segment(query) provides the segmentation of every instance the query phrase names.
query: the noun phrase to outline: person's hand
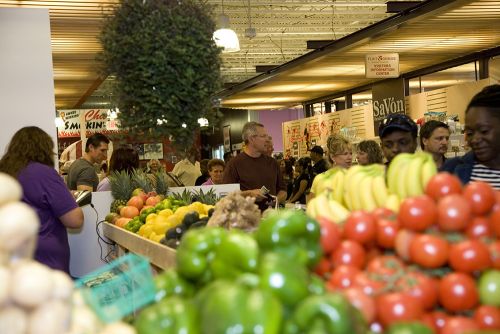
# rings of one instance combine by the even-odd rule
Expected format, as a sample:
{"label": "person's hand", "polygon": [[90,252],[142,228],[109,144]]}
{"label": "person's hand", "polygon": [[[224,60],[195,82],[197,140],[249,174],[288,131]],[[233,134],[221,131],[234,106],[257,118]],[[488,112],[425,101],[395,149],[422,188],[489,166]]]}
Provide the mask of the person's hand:
{"label": "person's hand", "polygon": [[254,201],[258,202],[262,201],[268,198],[264,195],[262,193],[260,189],[254,189],[252,190],[248,190],[243,193],[247,196],[250,196],[255,197],[256,200]]}

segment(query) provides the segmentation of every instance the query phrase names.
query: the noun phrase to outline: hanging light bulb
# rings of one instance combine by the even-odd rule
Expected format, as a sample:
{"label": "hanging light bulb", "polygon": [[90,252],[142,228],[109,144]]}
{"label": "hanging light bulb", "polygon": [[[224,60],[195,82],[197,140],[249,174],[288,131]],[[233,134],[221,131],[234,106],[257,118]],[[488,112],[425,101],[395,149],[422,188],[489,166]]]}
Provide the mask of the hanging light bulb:
{"label": "hanging light bulb", "polygon": [[200,126],[200,127],[204,127],[209,125],[209,123],[208,119],[204,118],[199,118],[197,121]]}
{"label": "hanging light bulb", "polygon": [[214,40],[217,46],[223,48],[222,52],[227,53],[232,52],[236,52],[240,50],[239,40],[236,34],[233,30],[229,28],[229,17],[224,14],[223,7],[223,1],[222,3],[222,13],[219,17],[219,24],[220,28],[214,32],[213,36],[213,40]]}

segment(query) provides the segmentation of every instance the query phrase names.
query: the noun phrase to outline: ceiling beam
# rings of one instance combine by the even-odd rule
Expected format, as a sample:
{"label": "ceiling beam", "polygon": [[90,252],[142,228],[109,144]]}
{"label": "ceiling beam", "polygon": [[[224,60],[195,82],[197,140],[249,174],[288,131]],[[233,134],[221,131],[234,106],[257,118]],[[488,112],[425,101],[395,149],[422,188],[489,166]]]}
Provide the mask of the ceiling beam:
{"label": "ceiling beam", "polygon": [[82,104],[86,101],[88,97],[90,97],[93,93],[102,83],[105,79],[105,77],[103,77],[99,76],[92,84],[85,93],[81,97],[78,101],[73,107],[75,109],[80,108]]}
{"label": "ceiling beam", "polygon": [[387,4],[387,8],[386,12],[389,13],[399,13],[408,9],[412,8],[421,3],[421,1],[389,1],[385,4]]}

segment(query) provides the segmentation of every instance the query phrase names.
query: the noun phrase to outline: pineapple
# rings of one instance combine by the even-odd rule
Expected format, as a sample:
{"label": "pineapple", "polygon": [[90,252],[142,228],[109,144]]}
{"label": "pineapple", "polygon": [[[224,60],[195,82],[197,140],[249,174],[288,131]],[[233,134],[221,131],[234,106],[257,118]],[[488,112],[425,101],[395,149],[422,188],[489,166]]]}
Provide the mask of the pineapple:
{"label": "pineapple", "polygon": [[158,195],[168,196],[167,195],[168,189],[168,185],[166,181],[167,176],[165,172],[161,170],[159,172],[154,174],[154,177],[156,182],[156,186],[155,188]]}
{"label": "pineapple", "polygon": [[182,193],[176,193],[172,194],[173,199],[177,200],[183,203],[184,205],[188,205],[193,202],[191,192],[186,189],[184,189]]}
{"label": "pineapple", "polygon": [[119,172],[112,172],[109,176],[109,180],[110,182],[112,195],[114,199],[110,207],[110,212],[117,212],[119,207],[126,205],[128,200],[131,196],[132,192],[132,184],[131,179],[129,175],[126,171],[121,171]]}
{"label": "pineapple", "polygon": [[145,172],[140,169],[135,169],[132,174],[132,184],[133,188],[137,189],[138,188],[142,189],[146,194],[153,191],[154,189],[153,185],[150,178]]}
{"label": "pineapple", "polygon": [[218,202],[219,199],[215,192],[213,188],[211,189],[205,193],[204,193],[202,189],[199,190],[199,192],[194,192],[193,197],[193,201],[198,201],[205,204],[214,205]]}

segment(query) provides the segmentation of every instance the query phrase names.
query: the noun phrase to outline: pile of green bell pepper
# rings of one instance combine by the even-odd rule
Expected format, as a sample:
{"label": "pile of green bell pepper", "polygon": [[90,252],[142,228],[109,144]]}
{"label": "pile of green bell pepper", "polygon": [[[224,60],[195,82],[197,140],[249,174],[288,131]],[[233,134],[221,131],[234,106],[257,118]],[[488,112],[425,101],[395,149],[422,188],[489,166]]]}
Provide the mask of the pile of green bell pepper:
{"label": "pile of green bell pepper", "polygon": [[325,292],[323,281],[309,271],[317,263],[322,254],[319,242],[320,230],[318,223],[300,211],[282,211],[270,215],[263,219],[260,225],[253,235],[239,230],[228,230],[212,227],[190,230],[183,237],[176,254],[176,268],[168,270],[155,278],[157,289],[157,303],[143,310],[137,318],[135,325],[139,334],[163,333],[250,334],[284,334],[311,333],[364,334],[368,331],[358,311],[342,295]]}

